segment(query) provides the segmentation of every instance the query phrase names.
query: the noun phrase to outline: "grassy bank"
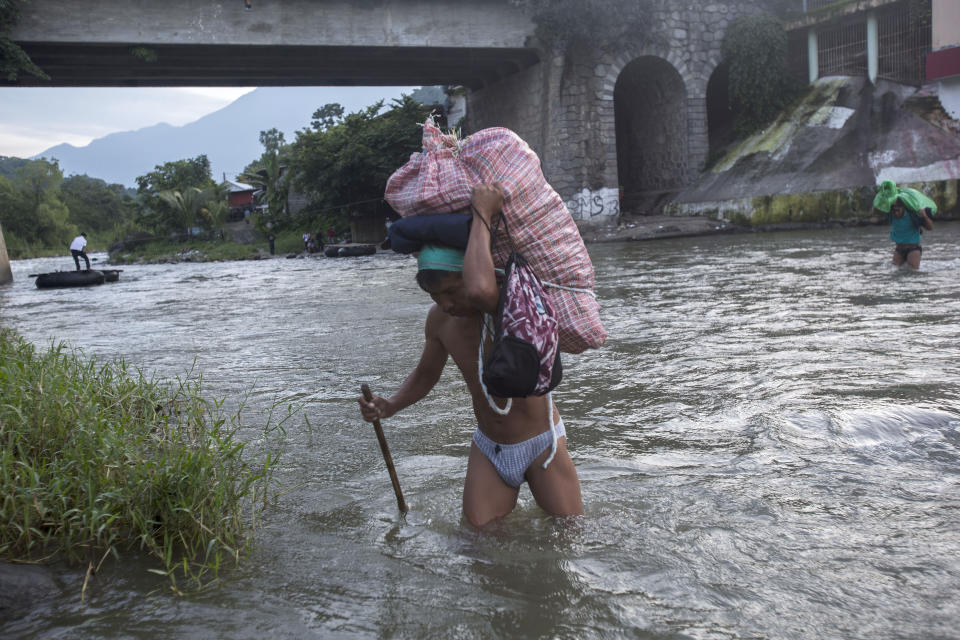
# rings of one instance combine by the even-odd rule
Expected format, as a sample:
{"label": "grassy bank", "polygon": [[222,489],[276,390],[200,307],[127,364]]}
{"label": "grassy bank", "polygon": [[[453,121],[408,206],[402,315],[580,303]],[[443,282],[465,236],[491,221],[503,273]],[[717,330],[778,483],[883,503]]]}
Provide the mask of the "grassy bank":
{"label": "grassy bank", "polygon": [[289,230],[275,232],[276,239],[275,242],[275,253],[278,255],[284,255],[292,253],[302,253],[304,250],[304,244],[302,238],[302,232]]}
{"label": "grassy bank", "polygon": [[252,542],[252,534],[271,488],[275,454],[263,454],[254,460],[245,453],[246,446],[236,438],[240,415],[225,415],[221,403],[201,397],[200,382],[165,383],[150,379],[120,363],[100,364],[60,345],[41,352],[8,330],[0,331],[0,561],[41,562],[60,558],[88,566],[88,578],[104,561],[119,560],[122,551],[147,553],[158,561],[156,572],[167,576],[174,591],[200,588],[214,582],[225,563],[235,567]]}
{"label": "grassy bank", "polygon": [[267,246],[241,244],[229,241],[210,241],[194,240],[172,244],[167,240],[159,240],[124,250],[112,252],[109,259],[112,264],[156,263],[201,262],[232,260],[251,260],[265,257],[263,251],[269,252]]}
{"label": "grassy bank", "polygon": [[[195,262],[261,259],[270,257],[269,244],[262,232],[258,234],[264,237],[251,244],[245,244],[227,240],[210,241],[206,240],[191,240],[173,243],[166,239],[159,239],[137,246],[110,253],[110,262],[116,264]],[[301,232],[289,230],[275,232],[275,255],[281,256],[305,251]]]}

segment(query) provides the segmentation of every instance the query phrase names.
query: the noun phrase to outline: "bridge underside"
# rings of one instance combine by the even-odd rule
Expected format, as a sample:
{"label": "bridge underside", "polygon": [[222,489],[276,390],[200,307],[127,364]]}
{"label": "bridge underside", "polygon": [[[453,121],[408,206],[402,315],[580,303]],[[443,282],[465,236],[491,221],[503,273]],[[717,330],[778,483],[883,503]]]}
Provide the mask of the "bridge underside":
{"label": "bridge underside", "polygon": [[180,86],[324,86],[463,85],[476,90],[535,64],[539,59],[535,49],[521,48],[298,46],[284,45],[144,45],[136,43],[89,44],[17,42],[51,80],[44,80],[22,73],[14,83],[0,78],[0,86],[119,87]]}

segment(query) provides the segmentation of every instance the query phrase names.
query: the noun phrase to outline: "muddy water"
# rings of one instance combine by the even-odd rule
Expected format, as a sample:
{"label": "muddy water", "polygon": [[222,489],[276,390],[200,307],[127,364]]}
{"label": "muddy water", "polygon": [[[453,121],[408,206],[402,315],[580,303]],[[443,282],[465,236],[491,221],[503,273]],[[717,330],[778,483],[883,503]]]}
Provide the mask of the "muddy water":
{"label": "muddy water", "polygon": [[99,358],[118,358],[164,377],[202,371],[206,389],[233,404],[245,399],[251,432],[273,403],[302,409],[270,445],[283,449],[280,478],[287,490],[271,509],[251,558],[216,591],[174,599],[134,557],[102,571],[80,604],[81,571],[57,570],[58,591],[0,626],[3,637],[83,638],[538,637],[751,638],[956,638],[960,577],[960,223],[943,223],[929,235],[920,273],[891,269],[885,231],[878,228],[715,237],[590,246],[610,340],[602,350],[565,358],[565,380],[556,394],[583,485],[585,518],[561,526],[542,515],[524,488],[518,510],[490,534],[478,535],[460,523],[460,493],[471,431],[468,400],[451,364],[426,401],[383,423],[411,512],[401,520],[372,430],[359,420],[354,398],[362,381],[383,394],[395,389],[418,358],[428,300],[414,285],[412,262],[399,256],[125,267],[119,282],[82,290],[36,290],[26,274],[67,267],[68,258],[13,262],[15,284],[0,289],[0,322],[40,345],[62,339]]}

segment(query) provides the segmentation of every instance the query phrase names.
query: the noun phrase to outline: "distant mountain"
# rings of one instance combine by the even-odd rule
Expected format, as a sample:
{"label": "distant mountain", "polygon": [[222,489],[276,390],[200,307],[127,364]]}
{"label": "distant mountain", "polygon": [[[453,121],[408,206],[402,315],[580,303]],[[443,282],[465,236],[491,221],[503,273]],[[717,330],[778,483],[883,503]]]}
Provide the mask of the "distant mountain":
{"label": "distant mountain", "polygon": [[214,179],[231,178],[262,153],[259,131],[276,128],[284,132],[287,143],[293,141],[297,130],[307,127],[315,110],[327,103],[340,103],[347,113],[358,111],[382,99],[387,103],[404,93],[411,94],[415,88],[403,87],[262,87],[242,96],[230,104],[189,124],[178,126],[161,123],[134,131],[114,133],[94,140],[84,147],[63,144],[51,147],[33,158],[57,159],[65,175],[82,174],[131,187],[136,187],[135,178],[152,170],[159,164],[206,154],[210,161]]}

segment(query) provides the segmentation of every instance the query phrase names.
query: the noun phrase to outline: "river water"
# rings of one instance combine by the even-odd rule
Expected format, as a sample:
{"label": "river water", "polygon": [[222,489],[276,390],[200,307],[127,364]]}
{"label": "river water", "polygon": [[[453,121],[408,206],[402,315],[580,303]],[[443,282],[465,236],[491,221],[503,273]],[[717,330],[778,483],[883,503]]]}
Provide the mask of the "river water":
{"label": "river water", "polygon": [[929,235],[920,272],[891,268],[884,227],[706,237],[590,246],[609,339],[604,349],[566,358],[557,399],[582,483],[586,515],[572,522],[556,523],[539,511],[525,487],[517,510],[491,533],[479,534],[461,524],[460,499],[471,431],[470,404],[452,363],[428,399],[383,423],[411,513],[401,519],[371,426],[361,421],[355,401],[361,381],[384,395],[395,389],[418,358],[428,297],[416,288],[412,260],[399,256],[126,266],[119,282],[87,289],[37,290],[26,274],[69,267],[69,258],[13,261],[15,284],[0,288],[0,322],[41,346],[61,339],[99,358],[117,358],[165,377],[202,371],[208,393],[248,405],[246,422],[256,424],[273,403],[303,407],[269,445],[283,449],[279,477],[286,490],[271,508],[252,556],[215,591],[176,598],[135,558],[103,568],[80,603],[83,569],[58,571],[59,593],[0,625],[2,637],[81,638],[596,637],[675,638],[958,638],[960,630],[960,223],[941,223]]}

